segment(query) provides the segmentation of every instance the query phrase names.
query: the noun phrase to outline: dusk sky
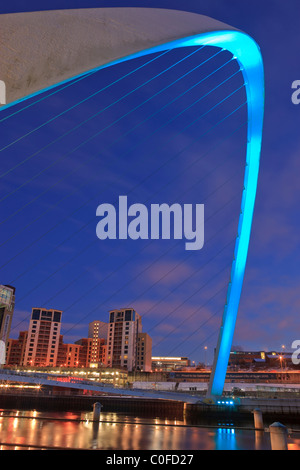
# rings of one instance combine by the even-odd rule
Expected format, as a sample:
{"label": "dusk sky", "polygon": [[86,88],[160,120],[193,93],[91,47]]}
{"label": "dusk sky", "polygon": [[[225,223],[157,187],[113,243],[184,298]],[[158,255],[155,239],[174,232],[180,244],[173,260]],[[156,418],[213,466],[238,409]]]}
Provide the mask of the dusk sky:
{"label": "dusk sky", "polygon": [[[1,217],[0,245],[1,249],[0,283],[16,286],[16,303],[11,336],[16,339],[20,331],[27,330],[32,306],[63,310],[62,331],[64,342],[73,342],[87,335],[88,323],[97,319],[108,322],[108,310],[130,306],[142,316],[143,328],[153,338],[153,355],[187,356],[196,361],[211,360],[222,316],[231,265],[242,191],[246,140],[246,116],[245,95],[241,75],[235,63],[226,52],[212,57],[216,49],[184,49],[142,58],[102,70],[54,94],[50,93],[25,101],[0,113],[1,151],[1,182],[0,195]],[[291,103],[292,82],[300,78],[299,53],[299,2],[295,0],[271,0],[244,2],[234,0],[150,1],[29,1],[11,2],[0,7],[1,13],[70,8],[125,7],[171,8],[207,15],[248,33],[260,45],[265,69],[265,115],[259,181],[246,271],[233,344],[248,350],[279,350],[283,344],[289,351],[293,341],[300,338],[299,208],[300,190],[299,134],[300,106]],[[128,195],[128,204],[188,203],[205,205],[205,244],[201,251],[185,251],[184,240],[99,240],[96,236],[96,207],[102,203],[116,204],[119,195]],[[40,101],[20,112],[16,112],[36,101]],[[199,99],[215,88],[206,99]]]}

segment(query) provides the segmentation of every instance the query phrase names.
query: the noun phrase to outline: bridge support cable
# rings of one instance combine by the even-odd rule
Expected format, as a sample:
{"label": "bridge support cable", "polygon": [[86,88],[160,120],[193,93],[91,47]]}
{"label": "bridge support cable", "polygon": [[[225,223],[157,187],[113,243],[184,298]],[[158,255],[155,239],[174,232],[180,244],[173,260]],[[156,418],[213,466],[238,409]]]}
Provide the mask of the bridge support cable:
{"label": "bridge support cable", "polygon": [[[203,117],[203,116],[208,114],[208,112],[212,110],[211,109],[216,109],[214,108],[220,104],[213,106],[210,110],[196,118],[193,122],[188,124],[185,128],[186,129]],[[0,268],[1,269],[14,259],[20,254],[24,252],[24,248],[23,249],[6,263],[3,264]],[[25,248],[26,249],[33,245],[35,242],[40,240],[43,236],[47,234],[52,230],[53,230],[53,227],[52,228],[47,231],[46,234],[43,235],[34,241],[29,245]],[[225,119],[226,119],[232,115],[232,113],[229,113],[225,118],[221,119],[216,125],[223,123]],[[233,113],[240,109],[240,107],[244,105],[246,103],[244,103],[239,107],[233,111]],[[235,93],[234,91],[233,93],[229,94],[225,99],[227,99]],[[203,135],[202,133],[199,138],[199,136],[198,135],[198,139],[202,137]],[[55,227],[62,222],[62,221],[57,224],[54,227]],[[215,126],[210,130],[211,132],[215,127]],[[66,218],[70,216],[70,214],[69,214]],[[73,212],[71,215],[75,214]],[[174,119],[173,117],[172,120]]]}

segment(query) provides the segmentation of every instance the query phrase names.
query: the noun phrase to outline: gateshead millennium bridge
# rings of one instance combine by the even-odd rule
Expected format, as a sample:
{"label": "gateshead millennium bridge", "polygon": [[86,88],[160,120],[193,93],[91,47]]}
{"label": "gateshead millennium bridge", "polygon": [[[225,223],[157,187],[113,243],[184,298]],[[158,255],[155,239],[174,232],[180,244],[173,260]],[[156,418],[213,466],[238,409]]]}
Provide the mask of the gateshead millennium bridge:
{"label": "gateshead millennium bridge", "polygon": [[201,15],[171,10],[140,8],[104,8],[100,9],[66,10],[10,14],[0,16],[1,40],[0,60],[1,64],[1,80],[6,86],[6,104],[2,109],[13,106],[21,101],[96,70],[156,52],[190,46],[207,46],[230,52],[239,65],[243,75],[247,98],[248,119],[246,164],[244,178],[244,186],[233,260],[227,295],[207,397],[216,397],[222,395],[238,310],[246,263],[257,185],[261,145],[264,103],[264,81],[262,60],[259,48],[253,39],[243,32],[213,19]]}

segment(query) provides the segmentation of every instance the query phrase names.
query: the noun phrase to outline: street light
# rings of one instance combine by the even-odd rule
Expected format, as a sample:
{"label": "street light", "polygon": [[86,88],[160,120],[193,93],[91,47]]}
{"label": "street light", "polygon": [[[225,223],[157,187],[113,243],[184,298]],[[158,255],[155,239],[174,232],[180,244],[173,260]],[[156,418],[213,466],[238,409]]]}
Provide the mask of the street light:
{"label": "street light", "polygon": [[205,370],[207,365],[207,363],[206,365],[207,361],[207,349],[208,349],[206,345],[204,348],[205,353],[204,354],[204,360]]}
{"label": "street light", "polygon": [[[284,359],[284,355],[285,345],[282,345],[281,347],[282,351],[282,355],[281,358]],[[282,366],[282,363],[281,364]],[[285,365],[286,367],[286,364]]]}

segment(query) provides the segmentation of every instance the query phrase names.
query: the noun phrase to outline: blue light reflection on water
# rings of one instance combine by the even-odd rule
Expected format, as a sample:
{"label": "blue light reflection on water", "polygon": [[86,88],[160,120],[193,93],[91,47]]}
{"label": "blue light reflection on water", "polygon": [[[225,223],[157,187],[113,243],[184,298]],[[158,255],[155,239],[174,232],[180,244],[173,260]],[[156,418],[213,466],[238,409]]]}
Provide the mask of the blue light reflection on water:
{"label": "blue light reflection on water", "polygon": [[216,450],[238,450],[237,445],[237,443],[235,431],[233,428],[218,428],[216,433],[215,446]]}

